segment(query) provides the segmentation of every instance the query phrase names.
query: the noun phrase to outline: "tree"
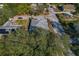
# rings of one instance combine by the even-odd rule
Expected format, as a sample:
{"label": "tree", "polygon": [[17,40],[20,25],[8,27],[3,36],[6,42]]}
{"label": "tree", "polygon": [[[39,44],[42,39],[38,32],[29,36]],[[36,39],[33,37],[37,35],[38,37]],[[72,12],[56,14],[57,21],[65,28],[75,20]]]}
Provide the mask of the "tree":
{"label": "tree", "polygon": [[[5,8],[9,9],[10,10],[9,13],[11,10],[12,13],[10,14],[15,14],[13,15],[20,14],[25,14],[29,13],[29,12],[31,9],[30,4],[4,4],[4,8],[7,9]],[[6,7],[6,6],[7,6],[8,7]]]}
{"label": "tree", "polygon": [[0,25],[3,25],[9,18],[13,16],[14,12],[11,10],[7,4],[3,4],[2,13],[0,16],[0,22],[1,20]]}
{"label": "tree", "polygon": [[3,4],[3,7],[0,11],[0,22],[1,20],[0,25],[2,25],[10,18],[15,16],[19,14],[29,14],[29,13],[31,9],[30,4],[10,4],[6,3],[8,4]]}
{"label": "tree", "polygon": [[[7,48],[3,48],[3,51],[0,47],[1,52],[5,54],[0,54],[1,55],[21,55],[32,56],[30,55],[35,56],[46,56],[44,55],[50,56],[54,56],[63,55],[61,56],[66,55],[67,55],[67,51],[68,53],[67,49],[69,49],[69,44],[68,46],[69,42],[68,44],[68,38],[67,37],[59,38],[54,35],[55,34],[48,31],[41,29],[37,29],[37,28],[32,32],[27,32],[23,30],[17,30],[16,33],[10,33],[6,38],[7,39],[6,42],[6,46],[5,47]],[[0,44],[3,46],[4,44],[5,43]],[[3,40],[5,38],[2,39],[0,40]],[[61,47],[64,46],[64,48]]]}

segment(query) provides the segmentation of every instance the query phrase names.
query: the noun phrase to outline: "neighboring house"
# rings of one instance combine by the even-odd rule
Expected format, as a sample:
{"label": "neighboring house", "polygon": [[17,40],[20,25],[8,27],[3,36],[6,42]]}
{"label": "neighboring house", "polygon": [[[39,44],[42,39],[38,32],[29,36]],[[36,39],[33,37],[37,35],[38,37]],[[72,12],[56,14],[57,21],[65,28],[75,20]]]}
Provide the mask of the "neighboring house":
{"label": "neighboring house", "polygon": [[60,18],[62,16],[64,21],[74,21],[75,19],[74,18],[74,14],[72,13],[76,12],[75,7],[73,4],[67,4],[63,5],[64,7],[63,13],[61,13]]}
{"label": "neighboring house", "polygon": [[64,11],[69,12],[75,12],[76,10],[75,11],[75,6],[72,4],[67,4],[65,5],[64,6]]}

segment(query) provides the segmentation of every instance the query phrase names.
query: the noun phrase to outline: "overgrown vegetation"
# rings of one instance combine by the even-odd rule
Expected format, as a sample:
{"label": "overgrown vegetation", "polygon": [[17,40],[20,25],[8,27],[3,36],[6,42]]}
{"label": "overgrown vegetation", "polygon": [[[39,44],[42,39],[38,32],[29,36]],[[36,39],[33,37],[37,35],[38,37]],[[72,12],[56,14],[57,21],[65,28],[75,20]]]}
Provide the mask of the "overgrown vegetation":
{"label": "overgrown vegetation", "polygon": [[[68,38],[69,37],[65,35],[64,37],[59,39],[58,37],[55,37],[54,33],[49,32],[41,29],[35,29],[35,31],[33,32],[27,32],[23,30],[17,30],[16,33],[11,33],[7,36],[3,36],[2,40],[1,38],[0,41],[0,55],[17,55],[21,56],[19,55],[33,56],[47,56],[45,55],[50,56],[54,55],[53,56],[61,55],[59,56],[63,55],[61,56],[69,54],[67,53],[69,48]],[[62,44],[64,45],[61,45]]]}

